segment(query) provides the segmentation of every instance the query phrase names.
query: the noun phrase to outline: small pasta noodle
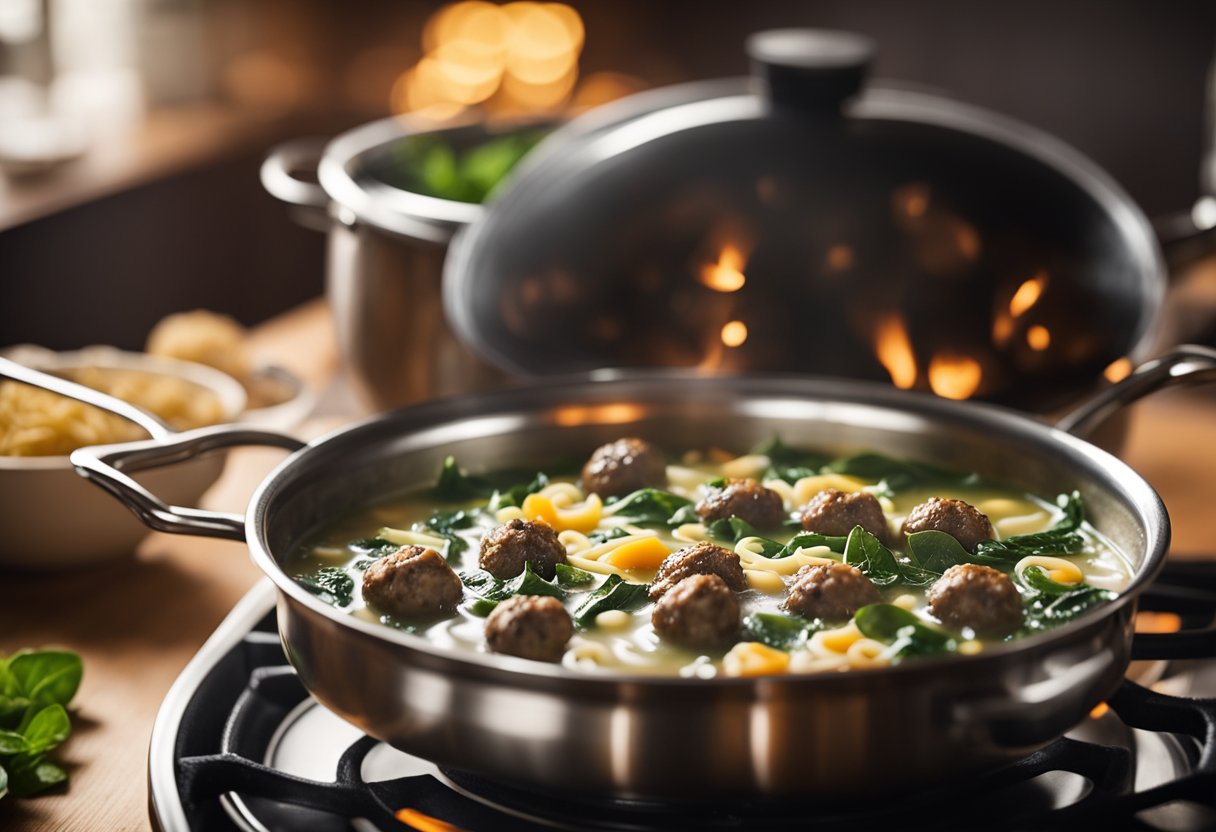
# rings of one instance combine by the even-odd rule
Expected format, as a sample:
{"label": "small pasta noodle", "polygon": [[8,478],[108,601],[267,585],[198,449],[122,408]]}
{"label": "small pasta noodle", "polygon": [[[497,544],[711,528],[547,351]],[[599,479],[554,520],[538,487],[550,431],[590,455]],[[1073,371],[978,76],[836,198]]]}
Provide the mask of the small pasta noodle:
{"label": "small pasta noodle", "polygon": [[836,562],[834,558],[829,557],[831,550],[825,546],[801,548],[791,555],[781,558],[769,558],[760,553],[762,539],[757,537],[744,537],[736,544],[735,550],[745,570],[767,571],[786,576],[794,574],[804,566],[825,564]]}
{"label": "small pasta noodle", "polygon": [[1018,561],[1014,568],[1015,574],[1021,577],[1028,568],[1039,567],[1055,582],[1063,584],[1079,584],[1085,582],[1085,575],[1076,564],[1063,558],[1044,556],[1027,556]]}

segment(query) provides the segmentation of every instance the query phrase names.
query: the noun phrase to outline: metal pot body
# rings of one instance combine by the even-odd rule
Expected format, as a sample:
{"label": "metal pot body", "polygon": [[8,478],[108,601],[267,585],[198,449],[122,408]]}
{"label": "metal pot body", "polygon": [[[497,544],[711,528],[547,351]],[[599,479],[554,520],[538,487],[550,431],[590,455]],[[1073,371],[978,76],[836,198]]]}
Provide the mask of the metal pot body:
{"label": "metal pot body", "polygon": [[[561,383],[412,407],[328,437],[291,456],[259,489],[243,527],[255,560],[278,587],[280,628],[289,659],[317,700],[371,735],[439,763],[536,787],[644,799],[704,799],[704,795],[829,800],[972,775],[1018,758],[1061,735],[1113,690],[1128,665],[1136,597],[1160,565],[1168,540],[1168,519],[1153,489],[1119,460],[1080,440],[1003,410],[903,394],[872,385],[789,378],[712,379],[651,373],[607,382]],[[476,469],[529,465],[582,452],[624,433],[642,435],[673,449],[713,445],[744,448],[777,434],[790,443],[846,451],[865,448],[972,470],[1043,494],[1076,488],[1085,495],[1093,522],[1131,558],[1136,579],[1116,601],[1050,633],[993,648],[979,656],[909,662],[893,668],[824,675],[702,680],[592,674],[495,655],[443,652],[421,638],[355,618],[323,604],[288,577],[280,564],[325,519],[430,482],[447,454]]]}
{"label": "metal pot body", "polygon": [[356,220],[352,225],[334,221],[328,234],[327,293],[339,347],[361,399],[377,409],[388,409],[432,397],[488,389],[500,385],[506,376],[476,356],[448,327],[442,308],[441,281],[446,244],[392,235]]}

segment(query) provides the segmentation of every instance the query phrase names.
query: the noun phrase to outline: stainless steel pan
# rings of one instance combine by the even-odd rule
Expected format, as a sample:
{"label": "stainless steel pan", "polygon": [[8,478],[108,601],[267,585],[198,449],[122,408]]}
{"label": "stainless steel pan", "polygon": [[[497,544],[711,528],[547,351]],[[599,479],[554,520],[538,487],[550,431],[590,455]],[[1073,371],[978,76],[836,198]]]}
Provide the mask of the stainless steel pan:
{"label": "stainless steel pan", "polygon": [[[116,495],[151,526],[166,531],[247,540],[254,560],[277,586],[279,626],[287,656],[316,700],[372,735],[439,763],[541,788],[646,798],[806,796],[823,799],[907,788],[982,771],[1018,758],[1059,736],[1113,690],[1129,663],[1136,598],[1160,567],[1169,539],[1168,517],[1153,489],[1127,465],[1076,436],[999,408],[911,395],[876,385],[789,377],[717,378],[652,372],[606,375],[424,404],[375,418],[299,447],[261,483],[245,516],[168,507],[129,478],[128,473],[230,445],[261,443],[290,446],[291,439],[237,429],[211,428],[130,445],[81,449],[71,457],[79,472]],[[349,616],[321,602],[286,575],[280,564],[318,524],[391,493],[430,483],[445,456],[453,453],[467,466],[489,469],[576,454],[624,433],[644,435],[672,449],[712,444],[743,448],[779,433],[787,442],[845,450],[866,448],[973,470],[1040,492],[1081,489],[1095,523],[1132,558],[1135,580],[1117,600],[1060,629],[989,650],[978,656],[916,661],[885,669],[822,675],[700,680],[583,673],[509,657],[443,650],[419,637]],[[1167,383],[1216,376],[1216,350],[1189,347],[1141,369],[1107,397],[1124,402]],[[1070,428],[1081,432],[1106,410],[1106,400],[1072,418]]]}

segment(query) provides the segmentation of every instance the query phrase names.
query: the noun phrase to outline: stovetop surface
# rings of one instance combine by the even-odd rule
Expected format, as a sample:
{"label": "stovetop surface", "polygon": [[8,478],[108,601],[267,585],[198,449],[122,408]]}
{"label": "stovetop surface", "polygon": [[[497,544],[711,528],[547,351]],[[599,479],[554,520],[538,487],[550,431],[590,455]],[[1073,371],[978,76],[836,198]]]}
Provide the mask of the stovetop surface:
{"label": "stovetop surface", "polygon": [[[1131,673],[1152,689],[1127,680],[1109,702],[1062,739],[1021,762],[993,774],[876,805],[808,808],[804,803],[662,805],[544,793],[438,767],[372,739],[313,701],[286,662],[274,623],[274,586],[264,581],[244,598],[175,684],[158,717],[149,756],[150,816],[161,832],[336,832],[415,829],[430,832],[543,829],[618,830],[673,829],[796,829],[855,830],[893,822],[905,829],[972,829],[981,818],[986,828],[1031,829],[1091,826],[1172,830],[1216,829],[1216,701],[1186,698],[1216,696],[1216,661],[1138,662]],[[1216,564],[1205,564],[1200,582],[1191,563],[1169,569],[1165,580],[1144,596],[1141,608],[1194,613],[1216,609]],[[1212,656],[1210,626],[1179,637],[1177,655]]]}

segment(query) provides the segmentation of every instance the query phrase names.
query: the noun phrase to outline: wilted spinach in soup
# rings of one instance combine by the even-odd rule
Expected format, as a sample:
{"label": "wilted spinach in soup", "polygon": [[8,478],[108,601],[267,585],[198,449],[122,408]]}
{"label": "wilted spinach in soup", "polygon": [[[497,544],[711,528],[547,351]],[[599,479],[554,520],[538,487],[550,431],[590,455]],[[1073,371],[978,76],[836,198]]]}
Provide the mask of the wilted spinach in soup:
{"label": "wilted spinach in soup", "polygon": [[708,677],[817,672],[883,666],[930,655],[980,653],[986,646],[1059,625],[1114,597],[1132,577],[1128,561],[1086,521],[1080,494],[1062,494],[1051,500],[993,484],[974,475],[869,453],[837,458],[787,447],[778,439],[742,457],[714,449],[688,452],[676,461],[645,440],[625,438],[596,449],[579,474],[470,474],[449,457],[432,488],[375,506],[325,530],[289,559],[288,570],[304,587],[351,614],[424,635],[438,645],[563,663],[567,667]]}

